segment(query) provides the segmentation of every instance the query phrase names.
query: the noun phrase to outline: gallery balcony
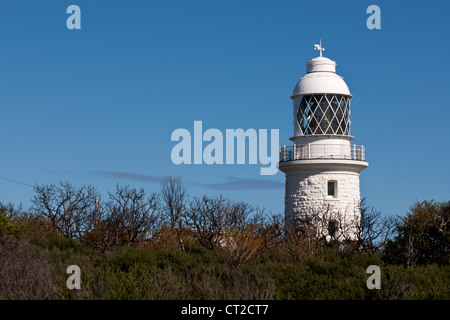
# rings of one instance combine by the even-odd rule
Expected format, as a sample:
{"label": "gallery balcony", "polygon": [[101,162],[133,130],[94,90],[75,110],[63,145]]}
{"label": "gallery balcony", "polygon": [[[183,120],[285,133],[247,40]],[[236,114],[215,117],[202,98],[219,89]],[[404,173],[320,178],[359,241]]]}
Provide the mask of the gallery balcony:
{"label": "gallery balcony", "polygon": [[327,159],[335,159],[365,161],[365,148],[361,145],[348,145],[307,143],[309,144],[296,144],[289,146],[284,146],[280,148],[280,163],[289,161],[300,160]]}

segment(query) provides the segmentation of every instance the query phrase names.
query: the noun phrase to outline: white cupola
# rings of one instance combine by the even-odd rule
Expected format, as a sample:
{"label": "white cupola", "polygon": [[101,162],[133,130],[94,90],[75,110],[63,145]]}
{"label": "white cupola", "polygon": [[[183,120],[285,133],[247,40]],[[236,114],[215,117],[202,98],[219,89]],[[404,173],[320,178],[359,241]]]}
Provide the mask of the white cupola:
{"label": "white cupola", "polygon": [[313,59],[306,64],[307,68],[307,74],[299,80],[295,88],[292,97],[293,98],[299,95],[313,94],[318,93],[334,93],[349,96],[351,97],[350,92],[342,77],[338,76],[336,73],[336,63],[328,58],[322,57],[318,57]]}

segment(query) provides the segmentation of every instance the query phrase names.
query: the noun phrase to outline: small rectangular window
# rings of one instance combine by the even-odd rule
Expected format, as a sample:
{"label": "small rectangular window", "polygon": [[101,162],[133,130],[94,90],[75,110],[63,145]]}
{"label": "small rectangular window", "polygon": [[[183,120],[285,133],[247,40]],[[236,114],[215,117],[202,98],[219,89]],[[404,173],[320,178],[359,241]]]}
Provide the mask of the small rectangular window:
{"label": "small rectangular window", "polygon": [[336,187],[337,182],[335,181],[328,181],[328,196],[332,197],[336,197],[337,196]]}
{"label": "small rectangular window", "polygon": [[329,220],[328,229],[329,234],[331,237],[335,237],[337,232],[338,224],[339,223],[335,220],[331,220],[330,222]]}

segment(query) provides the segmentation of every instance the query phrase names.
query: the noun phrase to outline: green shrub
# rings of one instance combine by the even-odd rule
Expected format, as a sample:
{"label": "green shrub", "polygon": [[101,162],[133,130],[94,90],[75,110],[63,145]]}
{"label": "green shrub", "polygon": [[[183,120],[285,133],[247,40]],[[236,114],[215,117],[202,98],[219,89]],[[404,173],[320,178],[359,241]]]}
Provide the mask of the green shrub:
{"label": "green shrub", "polygon": [[8,217],[6,212],[6,208],[1,208],[0,211],[0,236],[7,235],[18,235],[19,232],[23,229],[23,225],[13,221]]}
{"label": "green shrub", "polygon": [[447,266],[450,262],[450,201],[446,202],[423,201],[412,206],[406,216],[402,218],[397,227],[398,233],[397,237],[386,244],[384,255],[384,260],[389,263],[402,264],[409,266],[422,265],[437,263]]}

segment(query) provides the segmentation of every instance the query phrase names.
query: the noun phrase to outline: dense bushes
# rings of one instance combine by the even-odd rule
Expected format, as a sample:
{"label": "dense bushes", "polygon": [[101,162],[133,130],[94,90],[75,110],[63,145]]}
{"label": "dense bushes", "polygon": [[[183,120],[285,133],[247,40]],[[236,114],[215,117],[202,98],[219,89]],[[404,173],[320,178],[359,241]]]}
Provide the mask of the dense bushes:
{"label": "dense bushes", "polygon": [[54,285],[56,270],[56,265],[49,255],[48,251],[32,246],[26,239],[19,239],[7,235],[0,238],[0,299],[50,299],[55,298]]}
{"label": "dense bushes", "polygon": [[[257,261],[252,260],[235,268],[223,263],[217,253],[200,248],[186,248],[186,252],[176,249],[166,250],[158,249],[123,247],[108,253],[101,253],[81,247],[79,242],[56,237],[44,242],[35,243],[9,238],[2,238],[0,265],[0,297],[6,299],[284,299],[448,299],[450,295],[450,268],[434,264],[412,268],[385,264],[378,254],[370,256],[363,254],[344,255],[326,248],[322,257],[311,257],[301,262],[289,263],[268,258]],[[382,272],[381,290],[368,290],[366,286],[366,267],[373,264],[380,265]],[[73,264],[79,265],[81,272],[82,286],[80,290],[69,290],[66,286],[66,267]]]}
{"label": "dense bushes", "polygon": [[450,262],[450,202],[437,203],[433,201],[423,201],[412,206],[406,216],[401,218],[401,222],[397,225],[398,234],[394,239],[390,239],[386,244],[385,253],[385,260],[392,263],[403,264],[410,266],[421,265],[433,263],[448,265]]}
{"label": "dense bushes", "polygon": [[[157,194],[146,195],[144,191],[119,186],[104,204],[93,187],[75,188],[67,183],[36,188],[37,195],[30,213],[11,204],[0,204],[0,299],[450,299],[450,278],[448,228],[449,203],[422,202],[414,205],[406,217],[399,219],[381,219],[376,211],[363,207],[360,234],[352,243],[329,241],[313,230],[285,224],[279,216],[271,216],[244,203],[231,202],[220,197],[188,198],[179,179],[168,179],[162,187],[162,198]],[[366,285],[367,276],[366,270],[369,265],[379,265],[381,273],[381,290],[369,290]],[[69,290],[66,285],[68,265],[80,266],[82,285],[80,290]]]}

